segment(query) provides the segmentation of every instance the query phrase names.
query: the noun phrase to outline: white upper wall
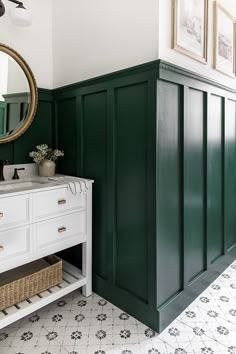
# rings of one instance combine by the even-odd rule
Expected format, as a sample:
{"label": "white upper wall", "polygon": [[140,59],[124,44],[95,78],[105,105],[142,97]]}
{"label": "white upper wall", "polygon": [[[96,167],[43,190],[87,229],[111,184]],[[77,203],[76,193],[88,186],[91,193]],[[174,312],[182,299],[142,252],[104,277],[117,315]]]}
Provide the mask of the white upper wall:
{"label": "white upper wall", "polygon": [[6,12],[4,16],[0,18],[0,43],[4,43],[19,52],[27,62],[31,68],[34,74],[38,87],[45,88],[53,88],[53,64],[52,41],[52,0],[24,0],[25,7],[31,9],[33,20],[31,27],[23,28],[17,27],[10,22],[9,14],[10,10],[16,5],[6,0],[3,0],[6,8]]}
{"label": "white upper wall", "polygon": [[157,59],[158,55],[158,0],[70,0],[68,3],[63,0],[53,0],[53,29],[54,75],[54,87],[58,87],[119,70]]}
{"label": "white upper wall", "polygon": [[[228,86],[232,87],[236,89],[236,79],[231,78],[213,69],[213,4],[214,0],[209,0],[209,11],[208,34],[208,64],[203,64],[185,55],[180,53],[175,50],[171,49],[171,37],[172,33],[171,20],[171,0],[160,0],[159,2],[160,18],[159,16],[160,22],[159,24],[160,28],[159,55],[161,59],[162,59],[198,73],[213,79],[221,82]],[[219,0],[218,2],[226,9],[236,18],[236,0]]]}
{"label": "white upper wall", "polygon": [[[191,70],[221,82],[232,87],[236,88],[236,79],[232,79],[212,69],[213,5],[213,0],[209,0],[208,64],[205,65],[171,49],[171,0],[71,0],[67,2],[63,0],[24,0],[24,4],[31,9],[33,16],[33,25],[28,28],[15,27],[9,19],[7,14],[0,18],[0,41],[14,48],[23,56],[30,66],[36,78],[38,87],[45,88],[54,88],[73,83],[147,62],[160,58]],[[236,0],[219,0],[228,11],[236,17]],[[15,6],[8,1],[4,0],[7,11]]]}
{"label": "white upper wall", "polygon": [[4,93],[10,94],[28,92],[30,92],[30,89],[28,81],[25,75],[23,70],[21,68],[14,60],[10,59],[8,61],[8,70],[7,87],[7,91]]}
{"label": "white upper wall", "polygon": [[5,54],[0,52],[0,68],[1,72],[0,79],[0,101],[3,101],[4,99],[2,95],[6,93],[7,93],[7,89],[8,83],[7,84],[8,78],[8,58]]}

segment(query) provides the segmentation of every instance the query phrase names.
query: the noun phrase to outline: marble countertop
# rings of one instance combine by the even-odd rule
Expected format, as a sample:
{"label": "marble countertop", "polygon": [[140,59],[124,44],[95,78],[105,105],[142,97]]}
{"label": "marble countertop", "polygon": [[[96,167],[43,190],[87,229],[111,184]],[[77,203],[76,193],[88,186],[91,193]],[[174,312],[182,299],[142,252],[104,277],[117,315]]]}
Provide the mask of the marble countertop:
{"label": "marble countertop", "polygon": [[84,181],[89,184],[93,183],[93,180],[78,177],[63,175],[57,175],[51,178],[35,176],[24,177],[20,179],[16,180],[9,180],[0,182],[0,198],[3,197],[24,194],[27,192],[34,193],[43,190],[55,189],[63,187],[68,187],[68,181],[71,179],[79,181]]}

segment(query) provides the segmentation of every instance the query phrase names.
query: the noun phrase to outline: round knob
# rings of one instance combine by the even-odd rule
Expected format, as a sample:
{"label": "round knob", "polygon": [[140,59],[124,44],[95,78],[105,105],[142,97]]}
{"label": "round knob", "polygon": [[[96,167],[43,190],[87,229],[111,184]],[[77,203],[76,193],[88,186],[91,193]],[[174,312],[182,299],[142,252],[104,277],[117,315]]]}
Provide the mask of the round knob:
{"label": "round knob", "polygon": [[0,246],[0,251],[3,251],[4,250],[4,246]]}

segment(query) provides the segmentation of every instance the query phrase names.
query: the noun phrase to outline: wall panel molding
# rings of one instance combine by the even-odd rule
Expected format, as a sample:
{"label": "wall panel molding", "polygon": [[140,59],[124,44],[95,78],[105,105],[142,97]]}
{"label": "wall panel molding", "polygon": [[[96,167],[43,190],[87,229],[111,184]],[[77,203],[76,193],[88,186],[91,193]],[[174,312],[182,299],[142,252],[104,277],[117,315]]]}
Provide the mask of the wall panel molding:
{"label": "wall panel molding", "polygon": [[[223,85],[169,63],[160,60],[57,89],[53,93],[58,131],[57,139],[60,148],[65,148],[66,156],[61,165],[61,172],[94,178],[94,223],[93,227],[94,247],[93,287],[95,291],[157,331],[161,331],[205,289],[236,256],[236,203],[234,197],[236,193],[236,91]],[[74,249],[69,252],[70,261],[79,264],[79,250]]]}
{"label": "wall panel molding", "polygon": [[[204,76],[191,71],[170,63],[169,63],[162,60],[158,61],[159,65],[160,75],[159,77],[163,79],[169,79],[170,76],[172,80],[176,78],[181,78],[181,82],[183,78],[187,78],[190,83],[190,80],[196,84],[196,82],[200,82],[209,85],[209,86],[218,88],[223,90],[224,91],[236,94],[236,90],[231,88],[231,87],[223,85],[223,84],[214,80],[212,80]],[[178,74],[176,76],[172,75],[174,74]],[[165,75],[169,75],[166,78]]]}

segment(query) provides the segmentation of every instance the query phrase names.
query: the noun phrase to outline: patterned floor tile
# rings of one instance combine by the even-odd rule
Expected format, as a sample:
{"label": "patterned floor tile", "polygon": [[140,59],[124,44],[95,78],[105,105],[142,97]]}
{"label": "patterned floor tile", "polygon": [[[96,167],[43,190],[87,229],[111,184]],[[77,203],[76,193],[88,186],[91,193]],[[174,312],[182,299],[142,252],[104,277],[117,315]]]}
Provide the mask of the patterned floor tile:
{"label": "patterned floor tile", "polygon": [[236,354],[236,261],[208,288],[164,331],[160,335],[96,294],[88,298],[84,298],[78,290],[0,331],[0,354],[227,354]]}
{"label": "patterned floor tile", "polygon": [[198,337],[194,337],[191,341],[184,349],[185,350],[187,354],[220,354],[220,353],[224,354],[229,353],[228,351],[228,347],[225,346],[218,342],[213,340],[206,336],[203,335]]}

